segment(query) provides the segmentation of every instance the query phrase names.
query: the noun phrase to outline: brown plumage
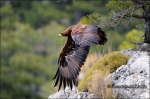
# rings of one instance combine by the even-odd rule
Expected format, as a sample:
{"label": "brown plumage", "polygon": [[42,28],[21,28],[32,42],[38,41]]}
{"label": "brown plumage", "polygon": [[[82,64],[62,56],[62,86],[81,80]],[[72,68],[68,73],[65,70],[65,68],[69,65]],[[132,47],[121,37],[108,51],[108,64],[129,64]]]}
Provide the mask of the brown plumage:
{"label": "brown plumage", "polygon": [[54,87],[57,86],[58,82],[60,82],[59,85],[58,92],[63,84],[65,90],[66,85],[70,86],[70,87],[72,91],[73,84],[76,85],[76,79],[79,74],[81,66],[83,65],[85,61],[91,45],[96,44],[104,44],[108,41],[107,40],[105,33],[97,26],[92,25],[76,24],[78,25],[74,25],[68,28],[63,32],[59,35],[63,36],[67,36],[68,37],[67,41],[65,45],[62,49],[58,60],[58,65],[59,65],[56,73],[53,79],[57,78],[56,79],[56,81]]}

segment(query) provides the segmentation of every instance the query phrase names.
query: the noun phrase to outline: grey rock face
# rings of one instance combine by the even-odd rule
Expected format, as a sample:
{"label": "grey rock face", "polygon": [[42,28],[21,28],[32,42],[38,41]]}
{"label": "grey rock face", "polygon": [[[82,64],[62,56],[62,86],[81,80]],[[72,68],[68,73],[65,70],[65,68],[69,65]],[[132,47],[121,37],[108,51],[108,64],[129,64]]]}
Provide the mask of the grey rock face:
{"label": "grey rock face", "polygon": [[84,73],[80,73],[78,77],[79,82],[81,79],[83,79],[84,75]]}
{"label": "grey rock face", "polygon": [[[85,99],[98,98],[96,95],[86,92],[78,92],[78,91],[74,85],[72,90],[68,87],[67,86],[64,92],[64,90],[60,90],[60,91],[55,93],[55,94],[49,96],[48,99],[57,99],[55,98],[60,99],[60,98],[63,99],[69,99],[67,98],[71,99],[69,98],[78,99]],[[80,73],[78,77],[79,81],[80,80],[84,77],[84,73]]]}
{"label": "grey rock face", "polygon": [[50,95],[48,99],[61,98],[66,99],[64,98],[69,98],[69,96],[71,96],[77,93],[77,91],[74,86],[72,92],[69,87],[66,87],[65,91],[63,90],[59,90],[61,91],[54,93],[56,94]]}
{"label": "grey rock face", "polygon": [[145,99],[150,98],[150,94],[149,96],[150,90],[150,57],[148,53],[148,52],[131,51],[127,50],[125,51],[123,51],[121,52],[127,55],[131,55],[131,57],[128,61],[127,64],[120,67],[114,72],[111,74],[112,80],[113,93],[114,97],[123,98],[134,98],[138,99],[143,98]]}
{"label": "grey rock face", "polygon": [[93,94],[91,94],[87,92],[78,92],[78,91],[74,86],[72,92],[68,86],[65,90],[65,93],[64,90],[60,90],[60,91],[55,93],[55,94],[49,96],[48,99],[57,99],[55,98],[61,99],[59,98],[65,99],[69,99],[67,98],[71,99],[69,98],[78,99],[85,99],[98,98]]}
{"label": "grey rock face", "polygon": [[139,48],[140,51],[145,51],[150,52],[150,45],[148,43],[144,43],[140,45]]}

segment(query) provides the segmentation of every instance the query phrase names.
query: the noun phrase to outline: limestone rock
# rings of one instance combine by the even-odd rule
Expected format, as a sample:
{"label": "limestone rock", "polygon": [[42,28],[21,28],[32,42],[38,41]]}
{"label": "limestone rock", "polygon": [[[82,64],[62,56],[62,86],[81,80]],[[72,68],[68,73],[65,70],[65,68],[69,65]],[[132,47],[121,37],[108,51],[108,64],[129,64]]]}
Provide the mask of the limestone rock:
{"label": "limestone rock", "polygon": [[64,99],[68,98],[71,99],[69,98],[78,99],[85,99],[98,98],[93,94],[91,94],[87,92],[78,92],[78,90],[74,87],[73,86],[73,90],[69,90],[71,89],[68,87],[65,89],[65,93],[64,90],[59,90],[61,91],[54,93],[56,94],[50,95],[48,99],[54,99],[58,98],[61,99],[59,98]]}
{"label": "limestone rock", "polygon": [[150,72],[149,74],[150,66],[150,57],[148,52],[133,51],[129,51],[125,50],[127,51],[122,51],[123,53],[127,55],[131,55],[131,57],[128,61],[127,64],[120,67],[114,72],[111,74],[112,80],[113,93],[114,97],[123,98],[135,98],[137,99],[142,98],[147,99],[145,98],[150,98],[150,94],[149,96],[150,90]]}

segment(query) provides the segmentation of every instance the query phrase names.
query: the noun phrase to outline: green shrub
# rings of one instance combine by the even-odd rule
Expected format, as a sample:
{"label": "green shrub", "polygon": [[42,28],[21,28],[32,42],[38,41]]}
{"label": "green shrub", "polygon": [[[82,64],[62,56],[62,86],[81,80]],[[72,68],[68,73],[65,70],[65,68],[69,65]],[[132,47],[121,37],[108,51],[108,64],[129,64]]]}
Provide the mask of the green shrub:
{"label": "green shrub", "polygon": [[[104,72],[100,74],[106,74],[104,73],[110,71],[109,72],[111,73],[115,71],[118,67],[124,64],[126,64],[126,63],[129,58],[128,56],[124,56],[122,53],[115,51],[114,52],[107,54],[102,58],[98,59],[100,60],[88,70],[87,71],[85,74],[84,78],[79,82],[78,89],[80,91],[89,91],[89,93],[91,89],[88,85],[91,83],[93,74],[94,74],[94,71],[97,70],[101,72]],[[93,82],[92,84],[94,84]]]}

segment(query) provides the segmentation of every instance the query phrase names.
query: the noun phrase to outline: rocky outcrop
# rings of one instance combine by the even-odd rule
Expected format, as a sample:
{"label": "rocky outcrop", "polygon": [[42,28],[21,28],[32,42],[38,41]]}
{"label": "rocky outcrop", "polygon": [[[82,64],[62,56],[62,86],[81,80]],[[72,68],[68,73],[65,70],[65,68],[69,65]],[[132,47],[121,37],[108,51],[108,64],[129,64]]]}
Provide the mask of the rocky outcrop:
{"label": "rocky outcrop", "polygon": [[[96,95],[86,92],[78,92],[77,88],[75,87],[74,86],[72,90],[68,87],[67,86],[64,92],[64,90],[60,90],[60,91],[55,93],[55,94],[49,96],[48,99],[54,99],[59,98],[57,99],[63,98],[64,99],[68,98],[79,99],[85,99],[98,98]],[[84,73],[80,73],[78,77],[79,82],[84,76]]]}
{"label": "rocky outcrop", "polygon": [[143,52],[130,50],[126,50],[121,52],[125,54],[126,55],[131,55],[131,57],[128,61],[127,64],[120,67],[114,72],[108,76],[112,78],[112,83],[113,93],[114,97],[123,98],[132,98],[137,99],[141,98],[145,99],[150,98],[150,94],[149,96],[150,90],[150,57],[148,52]]}
{"label": "rocky outcrop", "polygon": [[73,90],[69,90],[71,89],[68,87],[64,90],[66,91],[62,90],[59,90],[61,91],[54,93],[56,94],[50,95],[48,99],[54,99],[59,98],[57,99],[63,98],[64,99],[68,98],[79,99],[86,99],[97,98],[96,95],[88,93],[89,92],[78,92],[78,90],[74,87],[73,86]]}
{"label": "rocky outcrop", "polygon": [[[107,76],[107,78],[111,78],[112,82],[112,84],[111,86],[113,90],[113,96],[117,98],[121,98],[140,99],[150,99],[150,94],[149,96],[150,90],[150,52],[146,52],[136,51],[132,49],[127,49],[129,50],[125,50],[121,51],[122,53],[126,55],[131,56],[131,57],[128,61],[126,65],[123,65],[119,67],[116,71],[111,74]],[[61,98],[80,98],[78,99],[85,98],[83,99],[97,98],[96,95],[86,92],[78,92],[78,90],[74,87],[72,91],[67,87],[65,90],[65,94],[63,90],[61,90],[52,95],[50,95],[48,99]],[[84,75],[82,72],[79,76],[79,79],[82,79]]]}

